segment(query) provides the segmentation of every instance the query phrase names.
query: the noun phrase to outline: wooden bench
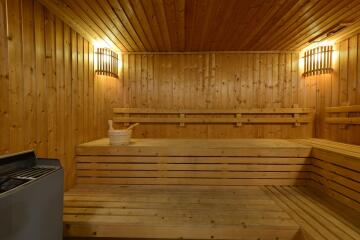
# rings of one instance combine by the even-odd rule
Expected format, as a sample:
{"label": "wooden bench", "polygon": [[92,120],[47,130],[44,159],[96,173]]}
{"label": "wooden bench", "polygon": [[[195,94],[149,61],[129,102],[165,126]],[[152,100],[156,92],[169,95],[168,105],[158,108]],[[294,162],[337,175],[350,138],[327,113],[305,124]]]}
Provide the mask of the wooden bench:
{"label": "wooden bench", "polygon": [[313,147],[311,155],[312,159],[312,168],[311,178],[308,184],[310,186],[326,193],[332,197],[360,212],[360,146],[336,142],[320,139],[303,139],[294,141]]}
{"label": "wooden bench", "polygon": [[263,188],[278,204],[282,208],[301,226],[305,239],[323,240],[327,239],[338,240],[351,240],[360,239],[360,213],[356,212],[323,194],[304,187],[284,186],[268,186]]}
{"label": "wooden bench", "polygon": [[221,139],[217,140],[203,139],[140,139],[126,147],[113,147],[104,139],[79,145],[76,150],[77,172],[78,185],[65,194],[65,212],[64,219],[66,236],[138,238],[150,237],[171,239],[176,238],[212,239],[359,239],[360,226],[359,201],[360,147],[319,139],[302,139],[292,140],[270,139]]}
{"label": "wooden bench", "polygon": [[218,185],[222,186],[233,185],[306,185],[306,180],[310,178],[311,164],[309,157],[312,148],[280,139],[134,139],[131,145],[122,147],[109,145],[108,139],[102,139],[88,143],[79,145],[76,149],[77,175],[77,182],[83,184],[121,184],[168,185]]}
{"label": "wooden bench", "polygon": [[360,124],[360,114],[359,116],[360,110],[360,105],[353,105],[349,106],[326,107],[326,112],[328,116],[325,119],[326,123],[331,124],[351,125],[356,125]]}

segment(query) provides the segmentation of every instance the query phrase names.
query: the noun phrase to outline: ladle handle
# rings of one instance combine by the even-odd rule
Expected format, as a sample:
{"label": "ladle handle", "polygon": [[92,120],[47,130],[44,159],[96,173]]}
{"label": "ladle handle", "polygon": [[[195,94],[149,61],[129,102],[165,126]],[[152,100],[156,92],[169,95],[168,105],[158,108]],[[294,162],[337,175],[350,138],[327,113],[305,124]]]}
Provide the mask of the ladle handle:
{"label": "ladle handle", "polygon": [[127,130],[131,130],[135,127],[139,125],[139,123],[134,123],[136,124],[133,124],[127,128]]}
{"label": "ladle handle", "polygon": [[113,121],[112,120],[108,120],[109,130],[114,130],[113,125]]}

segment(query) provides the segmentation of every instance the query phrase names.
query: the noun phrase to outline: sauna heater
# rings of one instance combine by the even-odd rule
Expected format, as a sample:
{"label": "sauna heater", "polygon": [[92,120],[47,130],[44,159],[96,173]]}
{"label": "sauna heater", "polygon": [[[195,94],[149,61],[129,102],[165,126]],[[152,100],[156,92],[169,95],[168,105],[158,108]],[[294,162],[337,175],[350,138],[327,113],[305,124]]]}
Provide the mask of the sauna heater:
{"label": "sauna heater", "polygon": [[62,240],[62,220],[63,198],[63,171],[58,160],[36,158],[34,151],[29,151],[11,155],[0,156],[0,240]]}

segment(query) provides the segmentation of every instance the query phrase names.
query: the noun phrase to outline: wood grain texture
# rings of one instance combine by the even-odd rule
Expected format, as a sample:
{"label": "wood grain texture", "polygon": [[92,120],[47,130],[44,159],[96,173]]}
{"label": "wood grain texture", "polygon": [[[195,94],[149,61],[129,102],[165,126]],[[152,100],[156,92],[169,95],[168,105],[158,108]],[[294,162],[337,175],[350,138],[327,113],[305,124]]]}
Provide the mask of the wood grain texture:
{"label": "wood grain texture", "polygon": [[[106,131],[106,122],[105,109],[111,101],[111,97],[104,99],[104,92],[110,83],[115,87],[116,81],[94,78],[93,69],[93,46],[85,39],[45,8],[37,0],[19,0],[11,1],[1,0],[0,5],[0,79],[1,83],[0,94],[0,154],[10,153],[23,150],[35,149],[39,157],[59,158],[65,170],[65,181],[67,189],[74,182],[75,174],[75,165],[73,160],[74,146],[85,141],[96,139],[104,136]],[[110,106],[108,112],[112,111]],[[98,118],[93,116],[104,116]],[[99,90],[99,80],[101,85]]]}
{"label": "wood grain texture", "polygon": [[[360,113],[356,106],[360,104],[360,66],[359,62],[360,56],[360,35],[356,34],[344,40],[336,43],[334,46],[335,50],[332,63],[333,71],[331,74],[324,74],[305,78],[300,77],[299,81],[311,85],[313,90],[306,93],[311,96],[307,100],[315,103],[316,107],[316,130],[315,137],[324,138],[336,141],[345,142],[355,144],[360,144],[360,130],[359,121]],[[352,111],[350,106],[355,106]],[[351,124],[339,124],[342,122]],[[315,93],[315,96],[310,95]],[[340,110],[340,112],[335,112]],[[352,112],[347,112],[349,110]]]}
{"label": "wood grain texture", "polygon": [[215,186],[210,187],[174,186],[112,186],[78,185],[65,194],[64,211],[64,235],[68,237],[99,237],[122,238],[141,238],[174,239],[182,238],[193,239],[262,239],[266,240],[275,239],[294,239],[299,230],[298,225],[260,188],[247,186],[237,187]]}
{"label": "wood grain texture", "polygon": [[[193,109],[205,111],[219,110],[250,109],[263,108],[267,109],[282,108],[292,108],[295,104],[300,108],[315,108],[316,101],[308,101],[308,93],[316,90],[299,80],[298,65],[298,53],[239,53],[221,53],[147,54],[122,54],[124,75],[120,77],[123,83],[116,92],[120,97],[115,107],[151,109],[166,109],[170,110]],[[146,124],[135,128],[134,137],[155,137],[180,138],[184,137],[211,138],[233,138],[246,137],[285,138],[312,137],[312,124],[297,127],[290,125],[259,124],[253,125],[242,124],[242,126],[201,124],[201,125],[187,124],[183,127],[170,124]],[[268,118],[269,116],[259,114],[258,117]],[[285,115],[284,117],[293,117],[293,114]],[[253,117],[248,115],[244,117]]]}
{"label": "wood grain texture", "polygon": [[260,0],[256,1],[248,0],[168,0],[164,1],[152,0],[101,0],[93,1],[79,0],[75,1],[65,0],[39,0],[48,7],[80,33],[85,33],[89,40],[106,39],[109,45],[122,51],[153,51],[194,51],[255,50],[295,50],[307,45],[309,41],[325,34],[340,23],[353,23],[336,34],[342,37],[347,34],[359,31],[360,25],[360,2],[349,0],[318,0],[314,1],[296,0]]}
{"label": "wood grain texture", "polygon": [[313,165],[311,177],[312,181],[309,181],[309,185],[319,190],[324,192],[346,205],[360,212],[360,191],[359,193],[360,185],[359,181],[360,177],[360,146],[347,144],[321,139],[303,139],[301,140],[296,140],[296,142],[311,146],[312,146],[312,165]]}
{"label": "wood grain texture", "polygon": [[330,198],[324,194],[307,187],[299,187],[285,186],[283,187],[269,186],[263,188],[283,210],[284,210],[301,226],[305,239],[314,239],[318,240],[333,239],[343,239],[354,240],[360,238],[360,227],[359,222],[360,216],[358,212],[355,212],[350,208],[341,204],[335,200]]}
{"label": "wood grain texture", "polygon": [[311,163],[308,158],[311,148],[306,146],[279,139],[133,139],[129,146],[115,146],[109,145],[109,139],[101,139],[76,146],[76,158],[77,184],[155,185],[210,185],[214,186],[255,185],[305,185],[310,176],[311,168]]}

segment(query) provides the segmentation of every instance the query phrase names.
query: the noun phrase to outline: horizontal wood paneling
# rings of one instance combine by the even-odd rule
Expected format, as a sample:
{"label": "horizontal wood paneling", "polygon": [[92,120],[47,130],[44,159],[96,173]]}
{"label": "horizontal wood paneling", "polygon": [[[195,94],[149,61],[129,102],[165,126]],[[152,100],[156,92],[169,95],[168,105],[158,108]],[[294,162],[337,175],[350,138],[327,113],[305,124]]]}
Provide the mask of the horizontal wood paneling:
{"label": "horizontal wood paneling", "polygon": [[[313,101],[316,96],[315,89],[305,81],[299,81],[298,70],[298,54],[294,53],[190,53],[186,54],[123,54],[123,71],[121,77],[121,89],[117,92],[120,97],[117,107],[161,109],[230,109],[273,108],[293,107],[293,106],[314,108],[317,101]],[[298,127],[292,125],[270,124],[243,125],[239,127],[215,124],[188,124],[184,127],[167,124],[155,125],[148,124],[139,126],[135,130],[135,137],[202,137],[206,138],[249,137],[281,138],[302,137],[312,137],[312,128],[311,124]]]}
{"label": "horizontal wood paneling", "polygon": [[90,43],[46,9],[37,0],[16,0],[10,1],[0,0],[0,79],[1,83],[0,92],[0,154],[15,152],[34,148],[39,157],[59,158],[65,170],[65,182],[67,188],[73,183],[75,175],[75,164],[73,160],[74,146],[80,143],[104,136],[106,129],[106,114],[111,112],[111,96],[105,97],[105,93],[117,83],[114,79],[94,78],[93,69],[93,47]]}

